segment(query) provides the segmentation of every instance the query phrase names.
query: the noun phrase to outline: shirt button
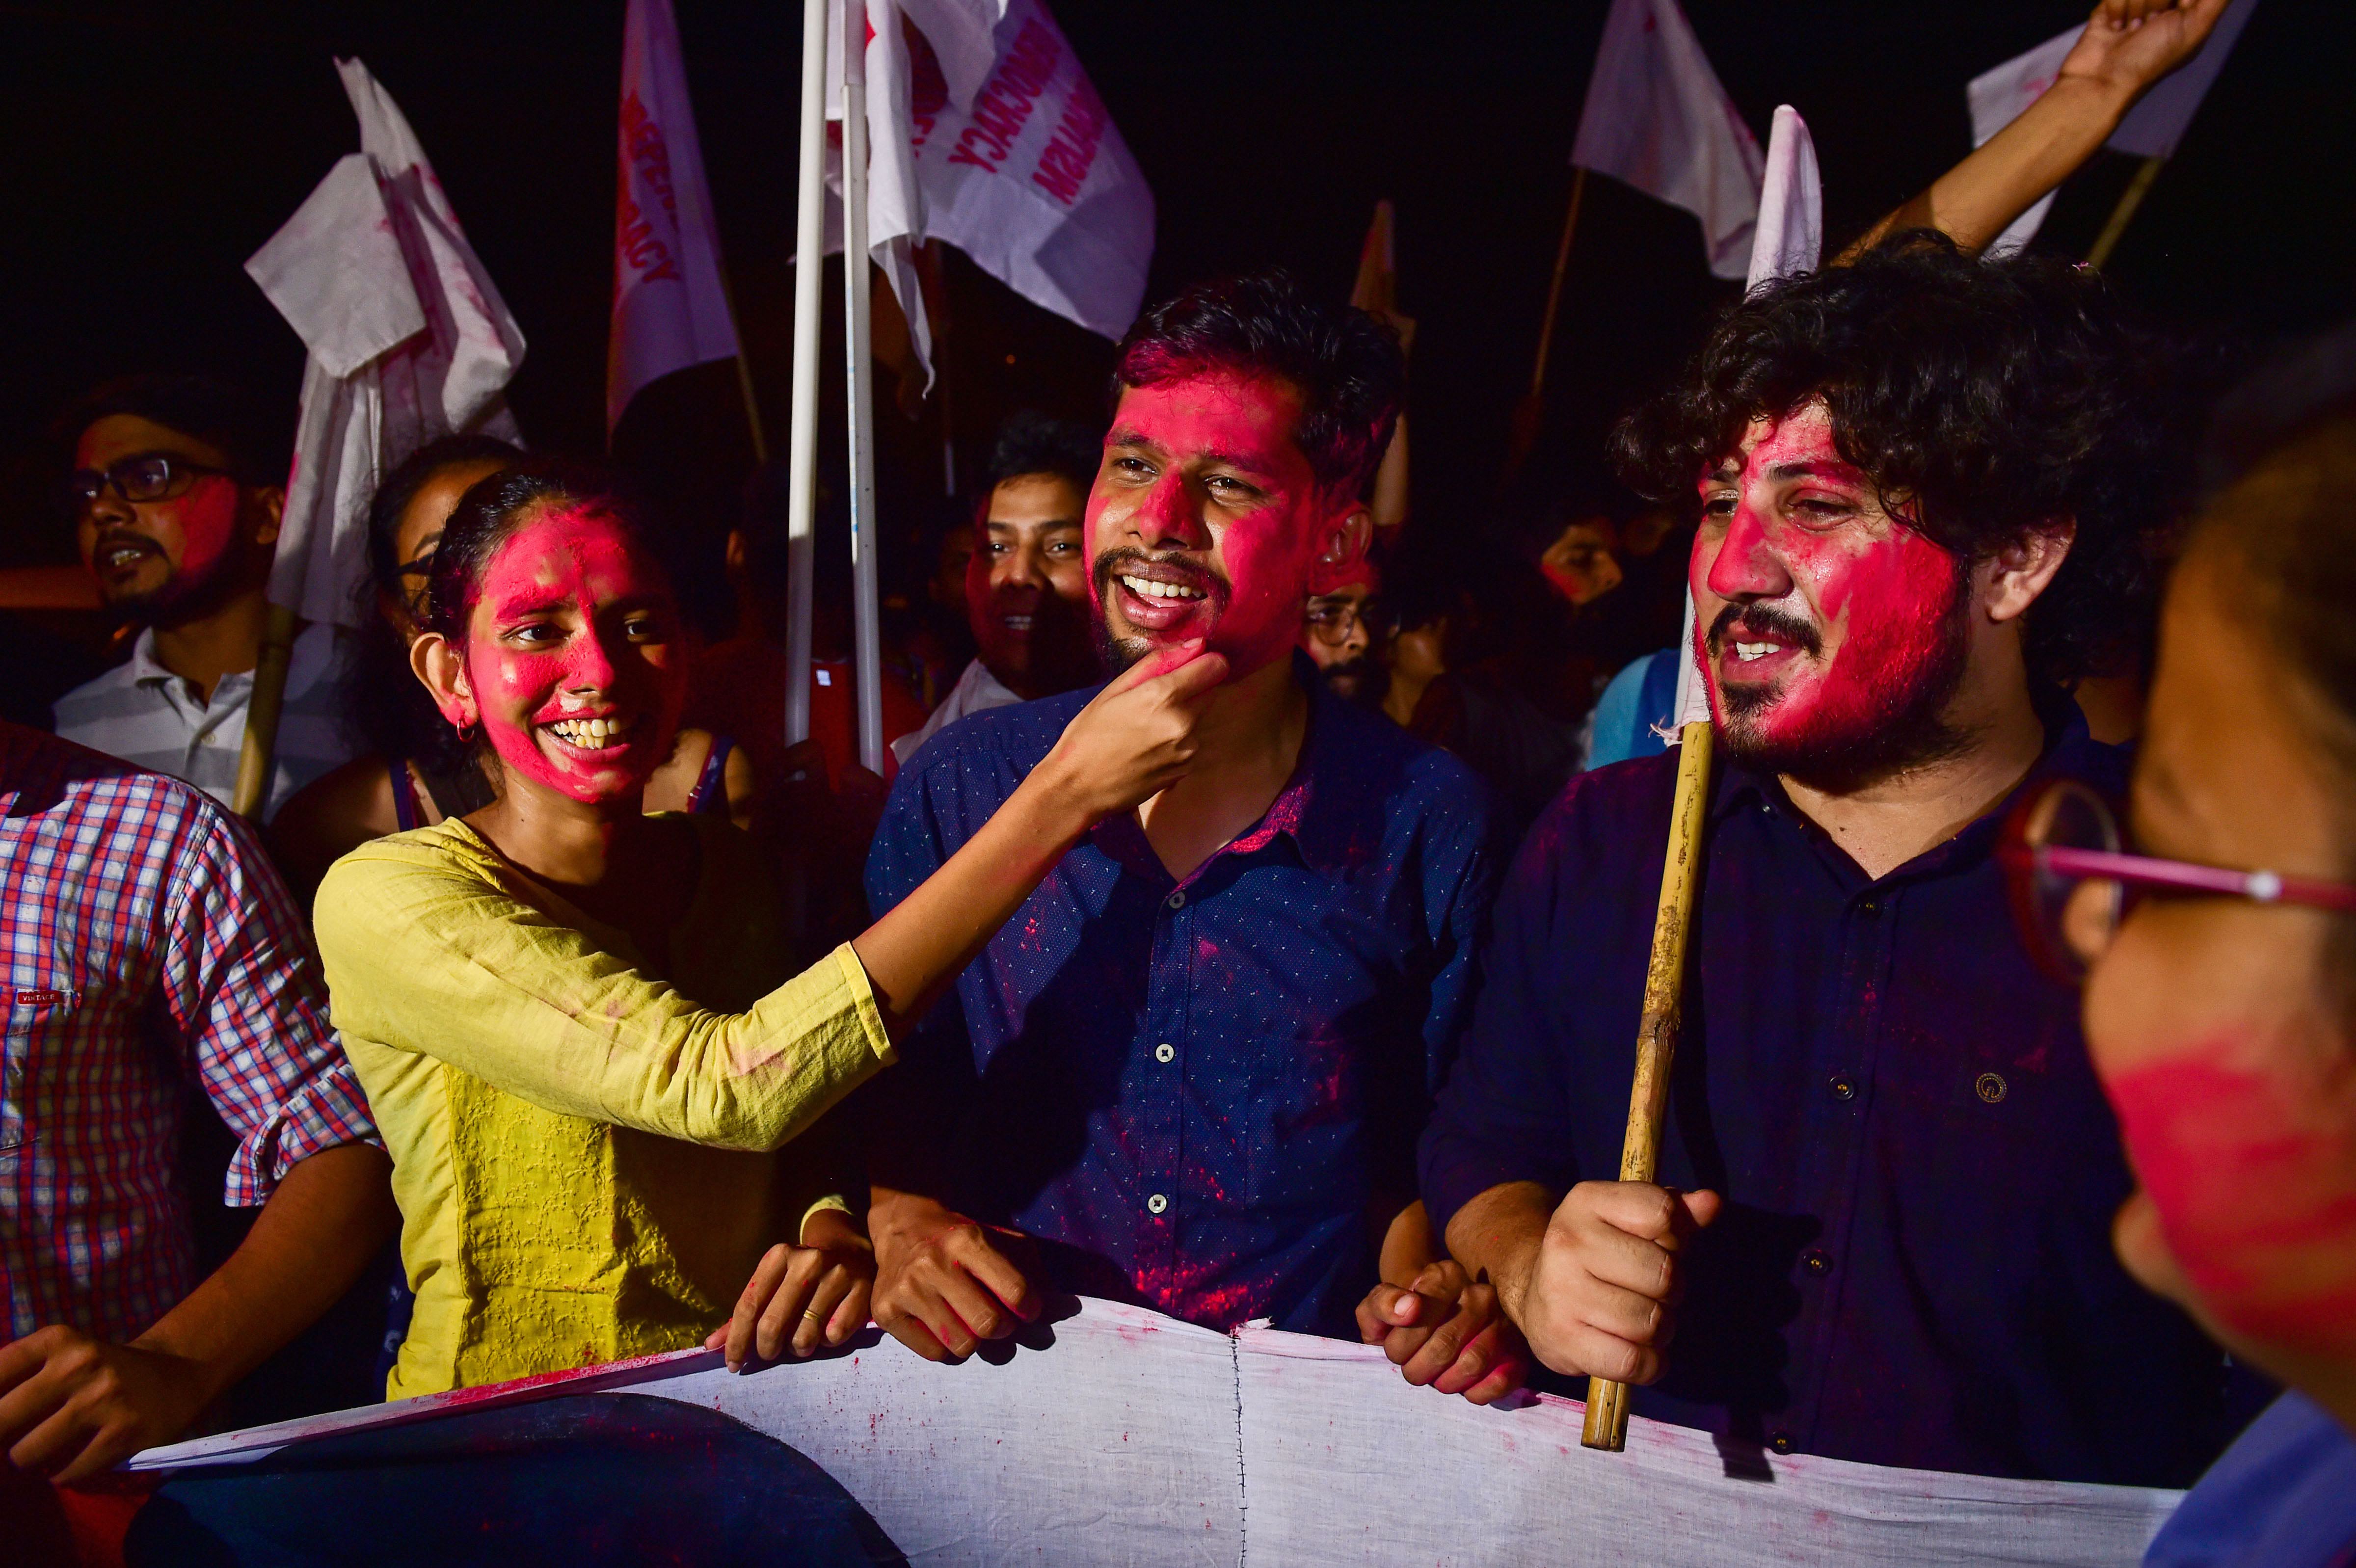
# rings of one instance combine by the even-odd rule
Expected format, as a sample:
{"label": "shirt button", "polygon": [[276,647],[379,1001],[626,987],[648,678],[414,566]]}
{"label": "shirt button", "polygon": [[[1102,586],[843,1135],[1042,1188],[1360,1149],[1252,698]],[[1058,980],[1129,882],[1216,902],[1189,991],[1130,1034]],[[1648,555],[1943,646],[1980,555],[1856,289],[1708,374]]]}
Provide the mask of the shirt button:
{"label": "shirt button", "polygon": [[1157,1045],[1154,1054],[1157,1062],[1167,1064],[1173,1061],[1175,1053],[1173,1046],[1166,1042]]}
{"label": "shirt button", "polygon": [[1168,1206],[1168,1200],[1164,1194],[1155,1193],[1149,1196],[1146,1205],[1150,1212],[1155,1215],[1159,1215],[1164,1212]]}
{"label": "shirt button", "polygon": [[2008,1089],[2005,1080],[1998,1074],[1991,1072],[1981,1074],[1975,1083],[1976,1093],[1984,1103],[1993,1105],[2001,1102],[2008,1096]]}
{"label": "shirt button", "polygon": [[1877,916],[1880,912],[1881,906],[1879,899],[1869,897],[1859,900],[1857,905],[1857,912],[1861,916],[1869,918]]}
{"label": "shirt button", "polygon": [[1185,896],[1183,891],[1173,891],[1165,900],[1166,907],[1173,911],[1181,909],[1185,901]]}
{"label": "shirt button", "polygon": [[1788,1455],[1794,1451],[1795,1445],[1794,1439],[1788,1433],[1779,1431],[1771,1435],[1768,1444],[1773,1451],[1779,1455]]}
{"label": "shirt button", "polygon": [[1811,1248],[1803,1253],[1801,1259],[1804,1265],[1810,1273],[1819,1275],[1828,1274],[1833,1262],[1826,1252],[1818,1248]]}
{"label": "shirt button", "polygon": [[1827,1079],[1827,1087],[1835,1097],[1844,1102],[1852,1100],[1856,1097],[1857,1090],[1854,1081],[1846,1073],[1837,1072]]}

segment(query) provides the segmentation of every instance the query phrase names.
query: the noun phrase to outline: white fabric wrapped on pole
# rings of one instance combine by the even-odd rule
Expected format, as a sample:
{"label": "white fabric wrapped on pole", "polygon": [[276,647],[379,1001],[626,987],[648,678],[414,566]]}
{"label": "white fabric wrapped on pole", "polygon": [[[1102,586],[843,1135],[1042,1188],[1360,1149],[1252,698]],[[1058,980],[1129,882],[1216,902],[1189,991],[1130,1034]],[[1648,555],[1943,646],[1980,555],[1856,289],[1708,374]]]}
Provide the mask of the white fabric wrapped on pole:
{"label": "white fabric wrapped on pole", "polygon": [[[870,165],[864,51],[843,52],[843,174],[845,239],[844,261],[851,535],[854,627],[856,735],[861,765],[879,776],[884,773],[884,738],[882,733],[880,630],[877,570],[871,337],[871,267],[860,259],[868,255],[866,188]],[[844,0],[843,34],[853,37],[865,31],[868,0]]]}
{"label": "white fabric wrapped on pole", "polygon": [[424,443],[451,432],[483,431],[514,439],[516,432],[500,397],[525,352],[522,336],[467,242],[445,193],[401,111],[359,60],[338,60],[337,68],[359,122],[362,151],[340,159],[289,221],[247,261],[245,269],[305,343],[306,357],[295,448],[269,587],[269,600],[307,621],[358,625],[369,612],[359,601],[367,571],[365,509],[382,474]]}
{"label": "white fabric wrapped on pole", "polygon": [[794,333],[788,452],[787,688],[784,704],[785,741],[789,747],[809,738],[810,722],[813,549],[817,476],[818,411],[826,197],[827,38],[834,0],[803,0]]}
{"label": "white fabric wrapped on pole", "polygon": [[1722,88],[1676,0],[1614,0],[1604,27],[1571,158],[1573,164],[1619,179],[1657,198],[1692,212],[1700,221],[1710,272],[1723,279],[1741,278],[1750,254],[1763,166],[1758,144]]}

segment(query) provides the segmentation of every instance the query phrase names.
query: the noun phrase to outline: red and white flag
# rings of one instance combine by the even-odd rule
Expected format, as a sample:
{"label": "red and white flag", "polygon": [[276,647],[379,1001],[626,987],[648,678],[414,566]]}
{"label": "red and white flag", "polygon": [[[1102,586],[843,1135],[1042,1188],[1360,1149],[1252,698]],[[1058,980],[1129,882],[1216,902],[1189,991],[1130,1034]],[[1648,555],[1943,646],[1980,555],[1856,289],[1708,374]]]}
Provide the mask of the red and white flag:
{"label": "red and white flag", "polygon": [[[1082,67],[1042,0],[865,0],[867,105],[870,133],[869,241],[910,324],[912,342],[930,370],[930,337],[914,265],[914,250],[930,239],[954,245],[1026,299],[1109,338],[1125,333],[1141,305],[1153,246],[1154,209],[1151,191]],[[829,37],[831,51],[841,48],[839,23]],[[839,94],[829,106],[834,119],[842,113]]]}
{"label": "red and white flag", "polygon": [[[2136,157],[2171,157],[2254,9],[2255,0],[2233,0],[2197,54],[2153,87],[2127,114],[2104,145]],[[2085,30],[2082,27],[2069,30],[1972,80],[1966,89],[1975,147],[1985,144],[2034,102],[2056,80],[2061,66]],[[1989,254],[2008,254],[2026,245],[2041,225],[2055,197],[2050,192],[2008,226],[1988,248]]]}
{"label": "red and white flag", "polygon": [[1615,0],[1606,21],[1571,159],[1573,164],[1619,179],[1699,218],[1711,272],[1723,279],[1745,277],[1764,165],[1760,148],[1719,81],[1676,0]]}
{"label": "red and white flag", "polygon": [[337,61],[359,122],[362,151],[341,158],[289,221],[245,263],[247,271],[307,347],[296,445],[267,595],[309,621],[357,625],[366,613],[356,595],[366,571],[365,507],[381,475],[425,442],[452,432],[482,432],[517,439],[502,394],[525,352],[522,336],[466,238],[445,193],[404,116],[359,60]]}
{"label": "red and white flag", "polygon": [[722,278],[719,246],[669,0],[629,0],[626,23],[620,105],[614,283],[607,370],[606,414],[609,436],[635,393],[661,376],[699,364],[737,356],[739,345]]}

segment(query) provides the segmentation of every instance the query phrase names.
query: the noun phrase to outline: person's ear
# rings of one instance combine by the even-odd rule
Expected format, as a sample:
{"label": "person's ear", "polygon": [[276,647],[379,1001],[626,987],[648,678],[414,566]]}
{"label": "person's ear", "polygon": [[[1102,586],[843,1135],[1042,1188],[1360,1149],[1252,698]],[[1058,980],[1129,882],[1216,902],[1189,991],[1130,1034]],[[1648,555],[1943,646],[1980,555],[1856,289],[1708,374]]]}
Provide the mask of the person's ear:
{"label": "person's ear", "polygon": [[2075,538],[2075,518],[2062,517],[2040,526],[2006,544],[1980,569],[1986,578],[1980,592],[1989,622],[1999,624],[2019,618],[2048,587],[2066,560]]}
{"label": "person's ear", "polygon": [[255,516],[253,539],[256,546],[273,546],[279,536],[282,528],[285,492],[281,485],[254,486],[249,493]]}
{"label": "person's ear", "polygon": [[1366,555],[1371,539],[1372,523],[1369,510],[1364,503],[1353,499],[1345,511],[1329,519],[1321,531],[1319,546],[1309,572],[1308,593],[1312,596],[1333,592],[1352,581]]}
{"label": "person's ear", "polygon": [[444,720],[463,732],[479,722],[479,713],[461,655],[442,634],[427,630],[417,636],[409,648],[412,670],[423,684]]}

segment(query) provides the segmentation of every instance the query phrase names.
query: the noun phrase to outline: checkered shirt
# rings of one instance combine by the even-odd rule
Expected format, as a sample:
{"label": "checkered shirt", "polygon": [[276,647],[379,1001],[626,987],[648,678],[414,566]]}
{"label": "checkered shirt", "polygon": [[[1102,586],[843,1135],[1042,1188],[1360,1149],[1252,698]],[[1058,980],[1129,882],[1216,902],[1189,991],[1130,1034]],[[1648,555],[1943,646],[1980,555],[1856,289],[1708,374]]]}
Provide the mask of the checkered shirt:
{"label": "checkered shirt", "polygon": [[327,1147],[378,1139],[362,1092],[328,1023],[321,973],[286,892],[248,827],[189,786],[25,728],[0,722],[0,1287],[6,1298],[5,1339],[56,1322],[118,1340],[136,1335],[180,1300],[193,1285],[193,1237],[177,1171],[184,1093],[198,1083],[239,1140],[223,1196],[230,1206],[259,1206],[291,1166]]}

